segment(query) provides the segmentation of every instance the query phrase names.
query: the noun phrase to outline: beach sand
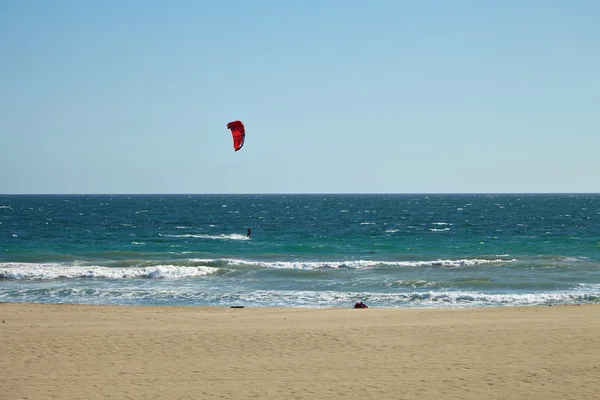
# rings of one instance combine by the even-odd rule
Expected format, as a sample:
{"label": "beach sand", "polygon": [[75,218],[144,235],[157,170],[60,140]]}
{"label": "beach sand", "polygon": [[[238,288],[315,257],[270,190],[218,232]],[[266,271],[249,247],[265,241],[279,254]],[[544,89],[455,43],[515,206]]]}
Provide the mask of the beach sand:
{"label": "beach sand", "polygon": [[600,395],[600,306],[552,306],[469,309],[324,309],[189,307],[96,306],[0,303],[0,399],[394,399],[597,399]]}

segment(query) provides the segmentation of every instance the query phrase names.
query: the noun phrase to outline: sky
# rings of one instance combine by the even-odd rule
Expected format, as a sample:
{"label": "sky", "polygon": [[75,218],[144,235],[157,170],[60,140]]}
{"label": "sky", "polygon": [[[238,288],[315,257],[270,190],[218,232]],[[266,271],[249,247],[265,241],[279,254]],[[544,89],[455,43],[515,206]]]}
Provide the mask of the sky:
{"label": "sky", "polygon": [[[600,2],[593,0],[452,0],[300,0],[172,0],[0,0],[0,194],[176,193],[600,193]],[[245,146],[236,153],[226,123],[242,119],[247,131]]]}

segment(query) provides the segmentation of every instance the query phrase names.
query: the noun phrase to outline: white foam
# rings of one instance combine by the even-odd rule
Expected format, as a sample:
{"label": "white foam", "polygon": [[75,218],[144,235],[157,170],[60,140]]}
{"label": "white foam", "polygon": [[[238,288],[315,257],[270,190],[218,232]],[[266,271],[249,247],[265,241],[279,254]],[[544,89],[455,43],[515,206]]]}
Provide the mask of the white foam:
{"label": "white foam", "polygon": [[117,268],[97,266],[83,266],[75,264],[45,263],[41,264],[27,263],[2,263],[0,266],[0,278],[5,279],[39,279],[43,280],[63,278],[98,278],[111,279],[134,278],[180,278],[209,275],[217,271],[219,268],[204,266],[185,267],[174,265],[161,265],[140,267]]}
{"label": "white foam", "polygon": [[230,259],[226,259],[227,264],[232,265],[258,265],[266,268],[285,269],[312,270],[329,268],[336,269],[340,269],[344,268],[351,269],[366,269],[380,266],[395,267],[441,267],[452,268],[477,266],[487,264],[511,263],[518,261],[515,259],[508,260],[498,259],[491,260],[485,259],[470,259],[448,260],[412,261],[383,261],[367,260],[333,261],[329,262],[319,261],[273,261],[269,262],[263,261],[254,261]]}
{"label": "white foam", "polygon": [[559,259],[559,261],[570,262],[575,262],[586,261],[590,258],[586,257],[565,257],[561,259]]}
{"label": "white foam", "polygon": [[234,234],[221,234],[217,235],[203,234],[160,234],[158,235],[164,237],[179,238],[196,238],[200,239],[221,240],[251,240],[246,235],[233,233]]}
{"label": "white foam", "polygon": [[206,293],[209,302],[224,303],[238,302],[255,306],[327,307],[350,307],[356,301],[363,301],[373,307],[400,308],[408,307],[421,308],[447,308],[513,306],[555,304],[571,304],[589,301],[589,296],[598,296],[600,293],[585,293],[575,292],[543,293],[503,294],[488,294],[476,292],[459,292],[441,291],[390,293],[358,292],[257,290],[256,291],[228,293]]}

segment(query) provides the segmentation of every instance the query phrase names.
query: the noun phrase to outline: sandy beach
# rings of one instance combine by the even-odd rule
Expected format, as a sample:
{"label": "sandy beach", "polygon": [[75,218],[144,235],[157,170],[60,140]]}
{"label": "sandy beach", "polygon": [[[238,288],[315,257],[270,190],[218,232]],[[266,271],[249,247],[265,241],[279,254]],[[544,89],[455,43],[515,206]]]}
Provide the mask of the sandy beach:
{"label": "sandy beach", "polygon": [[95,306],[0,303],[0,399],[384,399],[594,399],[600,391],[600,306],[548,306],[517,308],[456,309],[313,309],[189,307]]}

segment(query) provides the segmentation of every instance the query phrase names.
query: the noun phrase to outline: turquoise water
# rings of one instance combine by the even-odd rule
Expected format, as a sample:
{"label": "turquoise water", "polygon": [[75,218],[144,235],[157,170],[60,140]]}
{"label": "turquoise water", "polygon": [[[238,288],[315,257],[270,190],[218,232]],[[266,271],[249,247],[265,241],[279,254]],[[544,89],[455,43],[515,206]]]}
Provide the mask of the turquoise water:
{"label": "turquoise water", "polygon": [[[295,307],[348,307],[359,300],[373,307],[455,307],[587,303],[600,303],[600,194],[554,195],[507,195],[128,195],[0,196],[0,301],[97,304],[290,306]],[[246,237],[247,228],[252,227],[252,237]]]}

